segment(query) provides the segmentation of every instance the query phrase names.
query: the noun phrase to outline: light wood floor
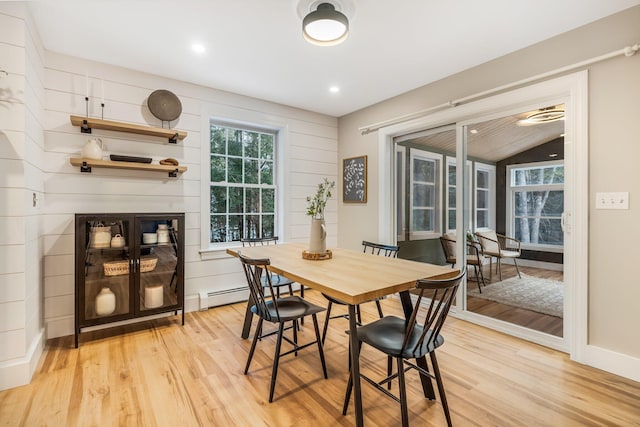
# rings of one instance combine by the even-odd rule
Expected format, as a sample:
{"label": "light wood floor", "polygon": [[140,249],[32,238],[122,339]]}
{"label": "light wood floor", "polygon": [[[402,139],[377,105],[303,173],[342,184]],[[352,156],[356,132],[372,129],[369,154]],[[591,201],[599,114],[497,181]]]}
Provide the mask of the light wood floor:
{"label": "light wood floor", "polygon": [[[563,335],[563,319],[558,317],[548,315],[524,309],[479,298],[472,296],[468,296],[467,303],[467,310],[490,317],[560,337]],[[520,272],[532,276],[561,281],[563,280],[563,273],[559,271],[546,270],[528,267],[520,267]],[[511,265],[502,265],[502,276],[503,280],[517,275],[515,267]],[[488,265],[483,268],[486,283],[490,286],[489,277],[489,267]],[[499,280],[498,276],[495,271],[495,263],[492,278],[494,283]],[[469,270],[471,280],[476,280],[472,270]],[[470,286],[476,286],[476,281],[470,281]]]}
{"label": "light wood floor", "polygon": [[[16,426],[326,426],[354,424],[353,404],[347,416],[342,416],[341,411],[347,376],[347,352],[346,321],[333,319],[325,347],[329,378],[323,380],[317,350],[312,347],[282,360],[273,404],[267,402],[274,341],[272,337],[259,342],[249,376],[242,373],[251,341],[239,339],[245,304],[235,304],[202,312],[187,313],[185,327],[180,326],[178,317],[149,321],[138,325],[82,334],[80,349],[74,349],[71,337],[50,340],[31,384],[0,393],[0,425]],[[437,353],[455,426],[640,426],[640,384],[570,361],[567,355],[450,317],[443,331],[446,342]],[[422,397],[416,372],[408,373],[410,420],[413,426],[446,426],[440,402],[427,401]],[[365,422],[367,426],[399,426],[399,406],[363,382]],[[363,371],[383,372],[387,360],[366,346],[362,355]],[[399,300],[387,299],[382,302],[386,314],[400,314]],[[364,304],[365,321],[375,319],[375,304]],[[316,291],[308,290],[305,297],[324,304],[324,300]],[[313,335],[312,321],[303,326],[302,338]]]}

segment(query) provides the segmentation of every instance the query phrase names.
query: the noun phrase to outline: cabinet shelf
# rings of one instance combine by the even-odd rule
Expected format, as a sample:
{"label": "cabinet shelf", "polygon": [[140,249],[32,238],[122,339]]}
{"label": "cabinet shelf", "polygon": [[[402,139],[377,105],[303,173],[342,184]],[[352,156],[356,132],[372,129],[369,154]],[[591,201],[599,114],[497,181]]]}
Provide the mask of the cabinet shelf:
{"label": "cabinet shelf", "polygon": [[177,143],[178,140],[182,140],[188,136],[187,132],[177,130],[146,126],[129,123],[114,121],[71,115],[70,118],[72,125],[81,127],[81,133],[91,133],[91,129],[99,129],[123,132],[167,138],[169,143]]}
{"label": "cabinet shelf", "polygon": [[90,173],[92,167],[105,168],[134,170],[153,171],[168,173],[168,177],[177,177],[177,175],[183,173],[188,170],[186,166],[181,166],[165,165],[128,162],[104,160],[100,160],[84,158],[70,158],[70,164],[74,166],[79,166],[81,171]]}

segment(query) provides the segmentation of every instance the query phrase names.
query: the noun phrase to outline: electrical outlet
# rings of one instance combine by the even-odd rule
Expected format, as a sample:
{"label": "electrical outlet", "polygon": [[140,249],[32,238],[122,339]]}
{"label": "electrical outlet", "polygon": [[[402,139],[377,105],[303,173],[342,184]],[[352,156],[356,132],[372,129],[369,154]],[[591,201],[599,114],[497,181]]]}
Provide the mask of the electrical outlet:
{"label": "electrical outlet", "polygon": [[596,193],[596,209],[614,209],[629,210],[629,192],[610,192],[606,193]]}

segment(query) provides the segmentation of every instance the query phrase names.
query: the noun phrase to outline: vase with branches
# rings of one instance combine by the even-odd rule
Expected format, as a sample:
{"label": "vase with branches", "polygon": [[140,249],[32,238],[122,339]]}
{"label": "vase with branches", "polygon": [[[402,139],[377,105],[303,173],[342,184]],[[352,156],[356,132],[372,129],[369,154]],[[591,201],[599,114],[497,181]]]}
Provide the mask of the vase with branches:
{"label": "vase with branches", "polygon": [[326,229],[324,216],[326,204],[331,195],[335,185],[335,181],[330,181],[326,177],[319,185],[314,196],[307,197],[308,206],[306,214],[312,218],[309,252],[313,254],[326,254]]}

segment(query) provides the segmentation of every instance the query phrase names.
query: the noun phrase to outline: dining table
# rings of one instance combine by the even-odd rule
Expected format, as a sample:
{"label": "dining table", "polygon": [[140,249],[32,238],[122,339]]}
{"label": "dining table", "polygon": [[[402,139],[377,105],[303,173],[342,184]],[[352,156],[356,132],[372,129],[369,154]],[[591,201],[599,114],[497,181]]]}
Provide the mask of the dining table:
{"label": "dining table", "polygon": [[[359,349],[357,336],[356,307],[360,304],[398,293],[400,298],[405,317],[409,319],[413,310],[413,306],[409,290],[415,288],[417,279],[443,279],[455,276],[459,271],[448,267],[398,258],[380,256],[342,248],[331,248],[321,257],[314,258],[303,257],[303,253],[308,249],[308,245],[303,243],[281,243],[276,245],[249,247],[230,248],[225,251],[232,256],[242,255],[254,259],[269,259],[270,263],[269,267],[270,271],[321,292],[348,305],[351,370],[354,385],[353,392],[357,427],[364,425],[360,378]],[[425,397],[432,400],[436,398],[431,378],[421,375],[422,384]],[[247,310],[242,331],[242,338],[248,338],[252,317],[251,311]],[[428,370],[425,357],[416,360],[418,365]],[[254,304],[250,298],[248,305]]]}

